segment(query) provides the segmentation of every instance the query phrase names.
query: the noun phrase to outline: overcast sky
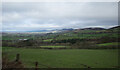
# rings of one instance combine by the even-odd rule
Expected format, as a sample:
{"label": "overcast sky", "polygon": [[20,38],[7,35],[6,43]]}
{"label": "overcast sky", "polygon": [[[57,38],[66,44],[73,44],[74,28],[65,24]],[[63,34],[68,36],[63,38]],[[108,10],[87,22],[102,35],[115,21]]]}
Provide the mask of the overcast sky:
{"label": "overcast sky", "polygon": [[3,31],[27,31],[38,30],[42,30],[46,29],[49,30],[53,29],[70,28],[78,28],[95,27],[99,27],[108,28],[119,25],[118,24],[118,3],[116,2],[60,2],[62,3],[55,2],[51,3],[53,2],[4,2],[2,6],[2,8],[3,14],[2,12],[3,20]]}

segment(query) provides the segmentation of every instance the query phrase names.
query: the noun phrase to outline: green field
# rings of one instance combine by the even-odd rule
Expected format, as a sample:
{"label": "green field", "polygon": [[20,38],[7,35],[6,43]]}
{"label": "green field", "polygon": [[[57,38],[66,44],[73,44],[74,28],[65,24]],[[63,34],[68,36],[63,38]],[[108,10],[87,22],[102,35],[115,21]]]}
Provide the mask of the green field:
{"label": "green field", "polygon": [[98,46],[118,46],[118,42],[111,42],[113,43],[108,43],[98,44]]}
{"label": "green field", "polygon": [[54,40],[52,39],[46,39],[48,40],[43,40],[44,42],[48,42]]}
{"label": "green field", "polygon": [[41,47],[45,47],[56,48],[65,47],[67,46],[39,46]]}
{"label": "green field", "polygon": [[[93,68],[110,68],[118,66],[118,50],[116,49],[107,49],[101,50],[85,49],[71,49],[57,50],[39,49],[22,48],[17,48],[7,47],[3,47],[3,52],[8,52],[8,56],[11,61],[15,60],[15,55],[18,53],[20,53],[20,58],[23,63],[26,67],[26,68],[30,68],[35,67],[35,62],[38,61],[39,63],[39,67],[42,68],[46,68],[47,65],[48,66],[54,68],[85,68],[84,64],[85,65],[86,65]],[[44,66],[45,64],[46,66]]]}

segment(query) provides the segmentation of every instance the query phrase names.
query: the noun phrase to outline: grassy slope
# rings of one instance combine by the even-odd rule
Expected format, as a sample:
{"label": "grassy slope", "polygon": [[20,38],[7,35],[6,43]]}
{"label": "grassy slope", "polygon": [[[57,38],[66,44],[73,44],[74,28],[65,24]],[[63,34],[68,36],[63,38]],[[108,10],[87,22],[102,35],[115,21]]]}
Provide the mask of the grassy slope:
{"label": "grassy slope", "polygon": [[55,48],[66,47],[64,46],[39,46],[42,47],[48,47]]}
{"label": "grassy slope", "polygon": [[49,42],[53,40],[54,39],[49,39],[45,40],[42,41],[46,42]]}
{"label": "grassy slope", "polygon": [[111,42],[113,43],[108,43],[98,44],[98,46],[118,46],[118,42]]}
{"label": "grassy slope", "polygon": [[20,53],[21,55],[21,59],[27,67],[34,67],[34,62],[36,61],[40,62],[39,63],[39,67],[44,67],[46,66],[41,66],[40,64],[48,65],[48,66],[52,67],[67,68],[83,68],[84,66],[80,64],[82,64],[92,67],[101,68],[105,68],[105,67],[107,68],[115,66],[118,66],[118,52],[117,48],[116,50],[94,50],[80,49],[82,50],[78,49],[74,49],[60,50],[55,50],[35,49],[15,48],[3,47],[3,52],[9,52],[9,54],[8,54],[11,60],[14,60],[15,59],[15,55],[16,53]]}

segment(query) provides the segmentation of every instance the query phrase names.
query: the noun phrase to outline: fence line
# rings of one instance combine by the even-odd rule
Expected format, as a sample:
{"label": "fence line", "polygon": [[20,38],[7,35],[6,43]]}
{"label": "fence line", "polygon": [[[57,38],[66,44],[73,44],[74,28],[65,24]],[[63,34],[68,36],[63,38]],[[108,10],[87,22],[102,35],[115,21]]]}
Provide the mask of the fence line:
{"label": "fence line", "polygon": [[[38,69],[38,65],[40,65],[44,66],[48,68],[53,68],[47,65],[42,64],[40,63],[38,64],[37,60],[35,63],[35,69],[37,70]],[[20,54],[18,54],[20,53],[16,54],[16,57],[15,62],[19,62],[20,60]]]}

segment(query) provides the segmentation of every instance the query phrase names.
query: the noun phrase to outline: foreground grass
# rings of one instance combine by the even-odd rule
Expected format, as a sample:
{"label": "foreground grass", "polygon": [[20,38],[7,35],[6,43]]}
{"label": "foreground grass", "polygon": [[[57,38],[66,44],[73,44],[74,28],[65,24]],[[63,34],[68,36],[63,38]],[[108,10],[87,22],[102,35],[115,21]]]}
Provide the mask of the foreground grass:
{"label": "foreground grass", "polygon": [[[42,66],[45,65],[46,65],[50,67],[57,68],[85,68],[84,64],[85,65],[86,65],[90,67],[97,68],[111,68],[117,66],[118,66],[118,51],[117,49],[113,50],[112,49],[110,50],[97,50],[81,49],[72,49],[58,50],[54,50],[40,49],[36,49],[20,48],[15,48],[7,47],[3,47],[3,52],[8,52],[8,56],[11,61],[15,60],[15,57],[16,53],[20,53],[21,57],[22,58],[20,58],[23,63],[24,63],[26,67],[30,68],[35,67],[35,63],[33,62],[38,61],[39,63],[39,65],[40,68],[44,68],[47,66]],[[44,64],[42,65],[40,65],[40,64]]]}

